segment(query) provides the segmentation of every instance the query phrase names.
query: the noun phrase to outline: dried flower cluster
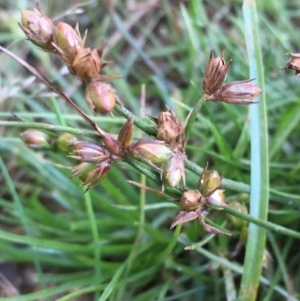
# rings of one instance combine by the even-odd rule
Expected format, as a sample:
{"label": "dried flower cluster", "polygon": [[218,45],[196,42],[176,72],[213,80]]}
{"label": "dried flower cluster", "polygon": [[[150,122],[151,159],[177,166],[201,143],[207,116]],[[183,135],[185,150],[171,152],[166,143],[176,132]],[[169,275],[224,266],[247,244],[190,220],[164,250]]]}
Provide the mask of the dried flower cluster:
{"label": "dried flower cluster", "polygon": [[24,10],[21,11],[22,17],[20,26],[28,39],[43,50],[49,52],[57,54],[61,57],[71,73],[77,76],[78,79],[86,84],[85,97],[87,104],[93,113],[99,112],[104,114],[112,111],[117,101],[120,103],[115,90],[110,84],[103,82],[114,78],[117,76],[103,75],[98,74],[111,62],[102,61],[102,56],[105,45],[104,43],[96,49],[85,47],[85,43],[87,32],[86,30],[83,39],[80,33],[78,23],[73,29],[69,24],[59,21],[56,27],[48,16],[38,6],[34,11]]}
{"label": "dried flower cluster", "polygon": [[[77,141],[73,135],[63,134],[56,141],[54,145],[46,134],[35,130],[28,130],[22,134],[23,140],[29,145],[35,147],[45,147],[53,145],[62,150],[70,153],[69,157],[81,163],[74,167],[72,177],[79,177],[88,191],[109,173],[111,165],[119,161],[124,161],[129,157],[142,161],[160,172],[163,192],[167,186],[176,187],[183,181],[183,193],[180,199],[176,200],[183,208],[170,227],[197,219],[207,232],[230,235],[205,223],[204,219],[211,208],[220,209],[226,206],[224,190],[220,188],[221,178],[217,171],[205,168],[198,183],[196,190],[189,190],[186,186],[185,168],[184,163],[186,158],[185,149],[187,141],[185,134],[185,127],[171,109],[167,108],[156,117],[148,116],[155,123],[156,133],[155,137],[134,140],[133,118],[129,118],[121,128],[116,138],[102,130],[98,125],[94,126],[102,141]],[[22,21],[21,28],[29,40],[43,50],[60,56],[72,74],[85,84],[85,98],[88,106],[92,112],[111,113],[116,103],[120,102],[113,87],[105,81],[116,77],[99,74],[108,63],[102,60],[104,44],[94,49],[85,46],[87,30],[82,38],[77,24],[74,29],[68,23],[58,22],[55,26],[51,20],[38,6],[34,11],[22,11]],[[203,83],[204,96],[206,100],[218,100],[235,104],[252,104],[254,99],[261,93],[261,89],[250,80],[237,81],[226,84],[224,82],[231,63],[224,60],[224,52],[218,57],[214,57],[213,52],[211,52],[205,73]],[[297,71],[297,62],[294,56],[285,68],[292,68]],[[84,116],[80,109],[76,107],[76,112]]]}
{"label": "dried flower cluster", "polygon": [[232,61],[225,63],[224,56],[224,50],[219,57],[214,57],[213,52],[211,52],[210,56],[205,73],[202,87],[204,91],[206,100],[217,100],[228,103],[235,104],[251,104],[256,102],[252,101],[263,91],[259,87],[255,85],[251,79],[231,82],[227,84],[223,84]]}

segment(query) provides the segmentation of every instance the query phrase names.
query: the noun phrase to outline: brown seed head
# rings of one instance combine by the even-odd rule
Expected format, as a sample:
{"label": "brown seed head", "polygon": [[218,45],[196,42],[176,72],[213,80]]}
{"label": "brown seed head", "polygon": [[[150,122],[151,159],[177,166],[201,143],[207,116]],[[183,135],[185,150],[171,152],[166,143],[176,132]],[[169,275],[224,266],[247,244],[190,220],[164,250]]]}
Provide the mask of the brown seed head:
{"label": "brown seed head", "polygon": [[300,76],[300,53],[288,53],[287,55],[291,56],[285,67],[281,68],[284,69],[288,69],[295,70],[295,74],[296,76]]}
{"label": "brown seed head", "polygon": [[198,183],[198,187],[199,191],[204,195],[202,196],[207,196],[212,193],[218,188],[220,187],[220,184],[222,179],[216,170],[209,170],[208,171],[207,166],[203,171],[200,179]]}
{"label": "brown seed head", "polygon": [[101,61],[102,50],[102,48],[100,52],[98,49],[84,48],[79,51],[74,60],[72,64],[72,68],[77,77],[82,81],[87,82],[92,79],[97,77],[101,69],[105,67],[106,63],[105,63]]}
{"label": "brown seed head", "polygon": [[224,194],[224,190],[220,189],[216,189],[212,194],[205,198],[207,204],[213,207],[215,209],[220,210],[224,209],[221,207],[227,206],[226,201],[225,195]]}
{"label": "brown seed head", "polygon": [[75,142],[72,144],[73,150],[73,152],[69,157],[79,160],[83,162],[96,162],[94,163],[106,161],[110,156],[110,152],[103,146],[102,146],[95,142],[91,141],[77,141],[79,142]]}
{"label": "brown seed head", "polygon": [[161,141],[150,139],[140,139],[131,146],[129,153],[131,156],[142,160],[149,161],[153,163],[162,163],[166,161],[171,157],[173,153],[170,149],[171,148],[167,147],[163,141]]}
{"label": "brown seed head", "polygon": [[115,89],[109,84],[103,82],[97,81],[92,81],[87,84],[87,86],[85,92],[85,98],[88,106],[93,113],[98,112],[105,114],[110,113],[113,109],[116,103],[117,97],[115,91]]}
{"label": "brown seed head", "polygon": [[262,91],[258,86],[253,83],[253,79],[250,80],[235,81],[224,85],[216,92],[208,97],[207,96],[207,100],[217,100],[233,104],[251,104],[256,103],[253,101]]}
{"label": "brown seed head", "polygon": [[131,118],[129,118],[122,127],[119,133],[118,137],[118,141],[120,148],[125,149],[126,149],[131,145],[133,137],[133,119]]}
{"label": "brown seed head", "polygon": [[224,50],[219,57],[214,57],[213,51],[211,51],[209,60],[206,69],[204,76],[202,87],[206,96],[208,96],[214,93],[220,88],[224,81],[226,77],[229,67],[231,63],[231,59],[230,61],[226,63],[224,59]]}
{"label": "brown seed head", "polygon": [[164,191],[165,184],[172,187],[175,187],[179,185],[181,178],[183,178],[184,186],[185,184],[185,176],[184,159],[184,155],[180,152],[176,151],[178,152],[174,152],[174,153],[170,159],[162,164],[162,174],[161,176],[163,185],[162,186],[162,191]]}
{"label": "brown seed head", "polygon": [[79,176],[80,180],[83,181],[82,187],[83,186],[87,186],[85,192],[89,190],[93,187],[104,178],[106,177],[110,170],[110,162],[108,161],[104,161],[99,164],[95,165],[90,163],[82,163],[73,169],[74,173],[73,172],[72,178],[76,176]]}
{"label": "brown seed head", "polygon": [[182,149],[183,145],[184,127],[171,109],[168,109],[167,111],[160,113],[157,119],[158,128],[157,131],[157,139],[160,140],[165,141],[168,145],[169,143],[171,148],[176,148]]}
{"label": "brown seed head", "polygon": [[63,22],[59,22],[55,29],[55,41],[54,45],[57,49],[59,54],[67,65],[72,73],[76,72],[73,70],[72,65],[78,53],[83,50],[84,46],[84,40],[81,38],[78,27],[77,25],[74,30],[69,24]]}
{"label": "brown seed head", "polygon": [[54,30],[54,26],[52,22],[39,7],[33,11],[25,10],[21,10],[21,23],[23,23],[19,25],[29,40],[42,49],[46,51],[55,52],[55,48],[52,45]]}
{"label": "brown seed head", "polygon": [[184,211],[192,211],[198,209],[200,205],[202,200],[202,196],[200,192],[197,190],[188,190],[183,193],[180,199],[180,202],[182,206]]}

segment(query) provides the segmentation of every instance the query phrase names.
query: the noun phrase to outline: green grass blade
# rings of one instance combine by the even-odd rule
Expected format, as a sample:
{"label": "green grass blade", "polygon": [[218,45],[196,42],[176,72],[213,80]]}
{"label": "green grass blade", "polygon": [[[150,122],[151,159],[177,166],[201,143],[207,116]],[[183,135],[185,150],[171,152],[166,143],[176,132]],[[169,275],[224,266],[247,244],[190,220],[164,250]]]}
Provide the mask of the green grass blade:
{"label": "green grass blade", "polygon": [[[258,85],[263,91],[259,99],[259,105],[251,105],[251,122],[250,126],[251,136],[251,182],[250,215],[265,221],[267,217],[269,194],[268,140],[267,121],[267,112],[264,88],[264,75],[258,25],[258,20],[255,1],[244,0],[243,12],[245,23],[245,36],[249,60],[250,72],[250,78],[256,78]],[[243,275],[238,300],[243,301],[252,301],[256,300],[258,286],[261,275],[263,258],[266,239],[266,230],[251,223],[250,222],[246,251]]]}

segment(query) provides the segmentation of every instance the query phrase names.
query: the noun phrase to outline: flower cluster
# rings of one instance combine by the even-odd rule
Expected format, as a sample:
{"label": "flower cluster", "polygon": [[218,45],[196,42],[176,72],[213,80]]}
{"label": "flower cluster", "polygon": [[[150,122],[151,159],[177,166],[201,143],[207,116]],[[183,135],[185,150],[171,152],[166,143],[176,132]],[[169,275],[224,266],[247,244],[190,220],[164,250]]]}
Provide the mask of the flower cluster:
{"label": "flower cluster", "polygon": [[[119,161],[124,161],[129,157],[142,161],[160,172],[163,192],[167,186],[178,187],[182,179],[183,185],[183,193],[180,199],[175,200],[180,203],[183,209],[174,220],[170,228],[197,219],[207,232],[230,235],[205,223],[204,219],[211,208],[220,209],[226,206],[224,190],[220,188],[221,178],[217,171],[205,168],[198,183],[196,191],[186,188],[185,167],[184,163],[186,158],[185,149],[188,137],[185,137],[185,127],[171,109],[167,108],[156,117],[148,116],[155,124],[156,133],[155,137],[134,140],[133,117],[128,119],[121,128],[117,137],[109,134],[91,121],[102,142],[88,141],[77,141],[73,135],[63,134],[56,141],[56,147],[64,151],[70,152],[69,157],[80,162],[73,170],[72,177],[79,177],[88,191],[109,173],[111,165]],[[69,69],[70,73],[76,76],[85,85],[85,99],[88,106],[93,113],[110,113],[117,102],[121,104],[114,88],[109,84],[105,82],[116,77],[99,73],[110,63],[102,60],[105,44],[95,49],[85,46],[87,31],[81,36],[78,24],[73,28],[68,24],[60,21],[55,26],[50,18],[38,7],[33,11],[22,11],[22,21],[19,25],[29,40],[44,51],[59,55]],[[261,89],[250,80],[235,81],[223,84],[232,61],[224,62],[224,52],[218,57],[214,57],[212,51],[204,74],[203,87],[205,100],[216,100],[236,104],[250,104],[254,103],[253,99],[261,93]],[[48,135],[34,130],[30,130],[23,133],[22,138],[29,145],[35,147],[46,147],[51,146]],[[91,120],[69,99],[68,104],[88,121]],[[297,71],[297,57],[293,57],[286,67]]]}
{"label": "flower cluster", "polygon": [[103,51],[105,47],[104,42],[100,47],[93,49],[89,47],[85,47],[85,43],[87,32],[86,30],[83,38],[81,36],[78,24],[73,28],[68,24],[61,21],[55,26],[49,17],[38,6],[34,11],[24,10],[21,11],[22,17],[20,26],[27,38],[41,49],[48,52],[54,53],[60,56],[68,68],[71,74],[77,75],[75,76],[86,85],[85,96],[86,102],[92,112],[109,113],[113,110],[116,102],[120,102],[115,90],[110,84],[103,82],[114,78],[117,76],[103,75],[98,74],[103,70],[103,68],[110,63],[102,60]]}
{"label": "flower cluster", "polygon": [[179,202],[183,209],[177,216],[171,226],[172,228],[180,224],[186,223],[193,220],[198,219],[203,228],[206,232],[218,234],[229,235],[230,237],[230,234],[222,231],[210,225],[206,224],[204,218],[209,212],[210,208],[221,210],[225,206],[227,206],[225,200],[224,190],[220,188],[221,178],[216,170],[208,170],[207,166],[203,171],[197,186],[197,190],[187,190],[182,194],[181,198],[175,201]]}

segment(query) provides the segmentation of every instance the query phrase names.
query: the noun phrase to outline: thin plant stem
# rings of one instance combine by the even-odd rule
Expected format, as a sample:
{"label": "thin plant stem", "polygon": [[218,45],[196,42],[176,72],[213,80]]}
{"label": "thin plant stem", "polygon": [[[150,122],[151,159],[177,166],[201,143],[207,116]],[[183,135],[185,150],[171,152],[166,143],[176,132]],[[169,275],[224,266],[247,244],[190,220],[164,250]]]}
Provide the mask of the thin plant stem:
{"label": "thin plant stem", "polygon": [[[266,222],[267,218],[269,195],[269,169],[267,119],[266,102],[264,90],[264,78],[263,67],[259,36],[258,19],[256,9],[256,2],[253,0],[244,0],[243,7],[243,12],[245,24],[245,38],[249,60],[250,78],[256,78],[259,85],[263,91],[259,99],[259,103],[250,107],[251,120],[250,124],[251,140],[251,177],[250,216],[257,218],[262,222]],[[249,223],[248,234],[249,239],[247,240],[244,267],[238,299],[240,301],[252,301],[256,300],[259,283],[262,271],[263,258],[266,240],[266,232],[265,228]]]}
{"label": "thin plant stem", "polygon": [[185,127],[185,139],[187,142],[190,135],[192,129],[194,125],[196,119],[199,112],[206,100],[204,96],[204,94],[198,101],[194,108],[192,110],[189,114],[187,118],[186,124]]}

